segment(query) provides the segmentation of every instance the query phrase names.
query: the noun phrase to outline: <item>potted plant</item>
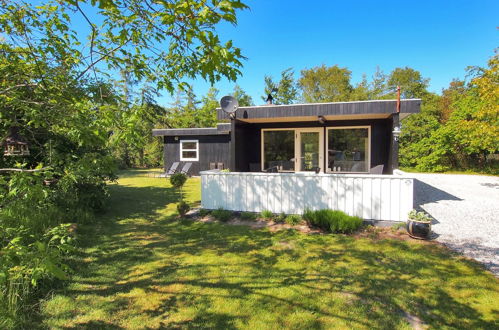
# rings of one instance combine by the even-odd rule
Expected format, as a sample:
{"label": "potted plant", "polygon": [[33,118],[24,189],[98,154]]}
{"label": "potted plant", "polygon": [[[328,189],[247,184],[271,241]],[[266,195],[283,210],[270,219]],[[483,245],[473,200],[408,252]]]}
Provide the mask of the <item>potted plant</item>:
{"label": "potted plant", "polygon": [[430,216],[424,212],[418,212],[415,210],[411,210],[409,213],[406,228],[409,235],[414,238],[419,239],[427,239],[431,231],[431,222],[432,220]]}

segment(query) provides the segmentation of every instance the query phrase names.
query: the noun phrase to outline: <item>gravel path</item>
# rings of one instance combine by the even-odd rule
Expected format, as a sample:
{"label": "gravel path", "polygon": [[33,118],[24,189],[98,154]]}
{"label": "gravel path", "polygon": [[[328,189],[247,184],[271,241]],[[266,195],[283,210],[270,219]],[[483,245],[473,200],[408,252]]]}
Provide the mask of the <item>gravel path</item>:
{"label": "gravel path", "polygon": [[430,174],[419,174],[411,173],[407,174],[416,178],[414,185],[414,207],[422,209],[435,218],[432,229],[436,235],[436,240],[465,255],[481,262],[497,276],[499,276],[499,177],[468,175]]}

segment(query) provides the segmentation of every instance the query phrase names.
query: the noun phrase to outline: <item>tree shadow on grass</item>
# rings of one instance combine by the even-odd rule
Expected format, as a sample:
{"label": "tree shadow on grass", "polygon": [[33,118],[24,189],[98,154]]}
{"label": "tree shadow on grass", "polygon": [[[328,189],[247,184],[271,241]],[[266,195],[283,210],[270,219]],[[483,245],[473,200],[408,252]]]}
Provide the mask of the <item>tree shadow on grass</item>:
{"label": "tree shadow on grass", "polygon": [[[129,310],[128,314],[162,320],[158,327],[179,328],[188,327],[235,328],[237,324],[246,324],[263,313],[281,326],[291,326],[285,318],[294,313],[308,314],[298,325],[315,328],[332,326],[337,319],[354,327],[395,328],[407,323],[404,314],[416,315],[431,327],[492,328],[497,324],[488,320],[469,302],[457,300],[451,291],[460,289],[445,283],[461,282],[463,292],[471,287],[477,290],[497,291],[497,281],[474,264],[459,261],[442,248],[429,245],[419,245],[393,240],[359,240],[345,235],[304,235],[291,230],[273,233],[265,229],[256,230],[240,226],[231,226],[215,223],[202,223],[159,215],[165,204],[177,200],[172,188],[117,186],[112,189],[113,207],[103,223],[83,228],[82,236],[88,238],[84,245],[86,249],[79,258],[77,284],[61,292],[73,299],[91,302],[95,299],[119,296],[124,301],[105,308],[110,315],[126,311],[135,301],[121,296],[139,288],[145,298],[158,299],[158,307],[145,310]],[[94,320],[76,327],[119,328],[114,322]],[[188,317],[174,320],[170,316],[180,314],[187,308],[191,308]],[[248,310],[230,309],[231,304],[245,306]],[[332,308],[339,300],[342,308]]]}

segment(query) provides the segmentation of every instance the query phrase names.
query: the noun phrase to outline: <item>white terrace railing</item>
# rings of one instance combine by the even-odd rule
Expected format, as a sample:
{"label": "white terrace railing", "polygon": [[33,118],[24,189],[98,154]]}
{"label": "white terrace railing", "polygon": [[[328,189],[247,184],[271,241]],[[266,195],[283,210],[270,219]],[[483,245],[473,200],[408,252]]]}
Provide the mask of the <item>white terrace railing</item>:
{"label": "white terrace railing", "polygon": [[260,212],[264,210],[269,210],[275,213],[300,214],[307,208],[315,210],[328,208],[343,211],[350,215],[355,215],[367,220],[381,220],[406,221],[408,212],[413,208],[413,179],[405,176],[402,172],[397,171],[395,175],[343,174],[288,173],[217,172],[213,171],[205,171],[201,173],[202,195],[202,207],[208,209],[216,209],[221,207],[228,210],[239,211]]}

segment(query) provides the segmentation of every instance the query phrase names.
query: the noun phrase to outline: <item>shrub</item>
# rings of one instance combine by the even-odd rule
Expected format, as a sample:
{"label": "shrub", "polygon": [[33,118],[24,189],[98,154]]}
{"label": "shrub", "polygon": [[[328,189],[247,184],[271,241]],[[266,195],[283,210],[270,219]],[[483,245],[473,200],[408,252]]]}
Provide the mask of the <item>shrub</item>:
{"label": "shrub", "polygon": [[221,208],[218,209],[211,212],[211,213],[215,219],[216,219],[222,222],[226,222],[230,220],[232,218],[233,212]]}
{"label": "shrub", "polygon": [[177,210],[180,216],[185,216],[186,214],[190,209],[190,208],[189,204],[184,201],[180,201],[177,205]]}
{"label": "shrub", "polygon": [[307,222],[308,224],[322,229],[329,232],[338,233],[350,233],[358,229],[362,224],[362,219],[358,217],[354,216],[350,216],[343,212],[338,210],[323,209],[318,211],[305,210],[303,217]]}
{"label": "shrub", "polygon": [[302,218],[298,215],[296,215],[292,214],[287,216],[284,221],[288,224],[291,225],[295,225],[299,224],[302,220]]}
{"label": "shrub", "polygon": [[199,212],[199,216],[204,217],[210,214],[210,210],[204,209],[200,209]]}
{"label": "shrub", "polygon": [[286,214],[284,213],[280,213],[279,215],[275,217],[275,221],[280,223],[285,222],[286,216]]}
{"label": "shrub", "polygon": [[176,173],[170,176],[170,182],[173,187],[177,189],[178,189],[182,188],[185,183],[187,179],[187,177],[185,174],[181,173]]}
{"label": "shrub", "polygon": [[274,216],[274,214],[269,210],[263,210],[260,215],[261,215],[261,217],[267,220],[272,220]]}
{"label": "shrub", "polygon": [[241,212],[240,217],[241,219],[246,220],[255,220],[256,218],[256,214],[252,212]]}

